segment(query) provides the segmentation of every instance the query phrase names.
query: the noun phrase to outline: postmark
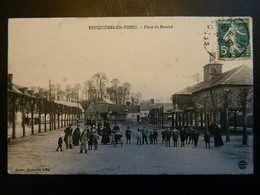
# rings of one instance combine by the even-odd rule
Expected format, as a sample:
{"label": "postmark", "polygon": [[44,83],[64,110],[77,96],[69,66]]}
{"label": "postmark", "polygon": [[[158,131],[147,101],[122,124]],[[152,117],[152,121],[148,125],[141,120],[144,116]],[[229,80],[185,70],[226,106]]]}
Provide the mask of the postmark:
{"label": "postmark", "polygon": [[245,59],[250,59],[251,57],[251,39],[249,30],[250,22],[250,18],[225,18],[223,19],[218,19],[216,22],[217,36],[218,40],[217,41],[218,45],[217,52],[218,59],[223,60]]}
{"label": "postmark", "polygon": [[239,168],[242,169],[246,169],[247,167],[247,161],[243,160],[239,160],[241,161],[237,161],[239,162],[237,163]]}

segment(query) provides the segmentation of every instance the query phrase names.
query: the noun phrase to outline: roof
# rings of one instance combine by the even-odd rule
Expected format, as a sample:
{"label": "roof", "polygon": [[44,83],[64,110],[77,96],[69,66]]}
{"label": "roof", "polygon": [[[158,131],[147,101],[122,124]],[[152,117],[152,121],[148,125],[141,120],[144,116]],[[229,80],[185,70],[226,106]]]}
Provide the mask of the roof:
{"label": "roof", "polygon": [[171,113],[173,108],[171,107],[163,107],[163,113]]}
{"label": "roof", "polygon": [[88,108],[87,107],[86,113],[109,113],[111,111],[113,113],[125,113],[126,111],[126,106],[124,105],[107,104],[102,103],[91,103]]}
{"label": "roof", "polygon": [[154,104],[150,104],[150,110],[154,108],[167,107],[172,107],[172,103],[156,103]]}
{"label": "roof", "polygon": [[71,102],[56,100],[54,100],[55,103],[65,105],[66,106],[78,108],[82,110],[83,112],[84,110],[81,105],[80,103],[75,102]]}
{"label": "roof", "polygon": [[140,103],[140,111],[149,111],[150,107],[150,103]]}
{"label": "roof", "polygon": [[116,104],[109,99],[107,98],[101,98],[103,99],[99,99],[98,98],[97,103],[103,103],[106,104],[104,103],[111,104]]}
{"label": "roof", "polygon": [[140,106],[138,105],[134,105],[127,107],[128,111],[128,113],[139,113],[140,111]]}
{"label": "roof", "polygon": [[246,65],[242,65],[240,66],[225,72],[218,76],[217,76],[209,81],[205,82],[205,81],[199,83],[192,86],[187,87],[175,93],[174,95],[181,94],[190,94],[203,90],[219,85],[253,85],[253,73],[252,68]]}

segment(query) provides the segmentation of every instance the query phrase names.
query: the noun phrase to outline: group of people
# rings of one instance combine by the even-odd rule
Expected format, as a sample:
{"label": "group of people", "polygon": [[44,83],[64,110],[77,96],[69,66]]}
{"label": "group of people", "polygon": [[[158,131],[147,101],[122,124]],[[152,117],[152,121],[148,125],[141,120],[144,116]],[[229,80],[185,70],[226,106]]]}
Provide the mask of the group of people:
{"label": "group of people", "polygon": [[141,145],[145,143],[148,144],[148,139],[149,137],[150,144],[155,144],[159,143],[157,141],[158,133],[155,128],[154,130],[149,132],[144,126],[141,130],[139,129],[137,129],[136,137],[137,141],[137,145]]}
{"label": "group of people", "polygon": [[[92,150],[92,145],[96,151],[98,148],[98,144],[99,136],[101,136],[101,144],[117,144],[118,142],[122,144],[122,135],[120,127],[119,127],[116,122],[112,130],[108,121],[104,121],[103,125],[100,120],[98,123],[91,123],[91,125],[87,125],[83,132],[80,131],[80,125],[77,125],[77,128],[73,131],[71,123],[64,131],[65,133],[64,141],[67,149],[72,148],[72,145],[77,146],[80,144],[80,152],[81,154],[84,150],[87,154],[87,146],[88,144],[88,149]],[[166,148],[171,146],[171,138],[173,141],[173,147],[177,147],[178,143],[178,138],[180,137],[181,144],[180,145],[181,147],[185,147],[185,143],[188,144],[194,144],[194,147],[197,147],[199,139],[199,130],[191,127],[179,128],[178,130],[164,127],[161,133],[162,140],[162,144],[166,144]],[[139,129],[134,133],[136,138],[137,145],[148,144],[148,139],[151,144],[157,144],[158,133],[156,129],[152,131],[148,131],[145,126],[141,130]],[[222,139],[220,130],[216,124],[211,124],[209,127],[209,131],[204,133],[204,139],[206,148],[210,148],[211,136],[212,134],[214,137],[214,146],[219,147],[224,145]],[[126,130],[125,129],[126,144],[131,144],[131,138],[133,134],[132,130],[128,126]],[[59,148],[62,152],[62,136],[60,136],[58,140],[58,147],[56,150],[57,152]]]}
{"label": "group of people", "polygon": [[98,144],[99,136],[96,129],[94,125],[92,126],[87,126],[81,133],[80,129],[80,125],[77,125],[77,127],[73,132],[72,125],[71,123],[64,131],[65,135],[63,140],[62,137],[62,135],[59,136],[58,143],[58,149],[57,147],[56,151],[63,151],[62,146],[63,141],[65,142],[66,148],[67,149],[71,149],[73,148],[72,145],[75,146],[79,146],[80,144],[80,152],[81,154],[84,150],[86,154],[87,153],[87,149],[92,150],[93,145],[95,150],[99,149],[98,148]]}

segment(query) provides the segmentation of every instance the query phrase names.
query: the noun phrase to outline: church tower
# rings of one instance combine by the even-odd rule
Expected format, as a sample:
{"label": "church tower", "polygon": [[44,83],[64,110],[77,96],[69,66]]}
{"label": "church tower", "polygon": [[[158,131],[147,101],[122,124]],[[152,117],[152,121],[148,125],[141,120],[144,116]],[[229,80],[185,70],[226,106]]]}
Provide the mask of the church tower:
{"label": "church tower", "polygon": [[216,59],[215,54],[211,55],[210,56],[209,63],[207,64],[203,67],[204,69],[204,82],[209,81],[219,75],[222,74],[222,65],[224,64],[219,63]]}

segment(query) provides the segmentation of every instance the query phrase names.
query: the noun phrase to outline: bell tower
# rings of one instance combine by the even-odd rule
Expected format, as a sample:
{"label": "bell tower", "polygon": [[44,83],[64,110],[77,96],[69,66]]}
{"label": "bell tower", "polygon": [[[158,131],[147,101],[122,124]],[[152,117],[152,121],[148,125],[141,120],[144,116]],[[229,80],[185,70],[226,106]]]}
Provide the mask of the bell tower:
{"label": "bell tower", "polygon": [[212,55],[210,55],[209,63],[207,64],[203,67],[204,69],[204,82],[207,81],[208,81],[216,77],[217,76],[222,74],[222,65],[224,65],[220,63],[216,60],[216,56],[214,52]]}

